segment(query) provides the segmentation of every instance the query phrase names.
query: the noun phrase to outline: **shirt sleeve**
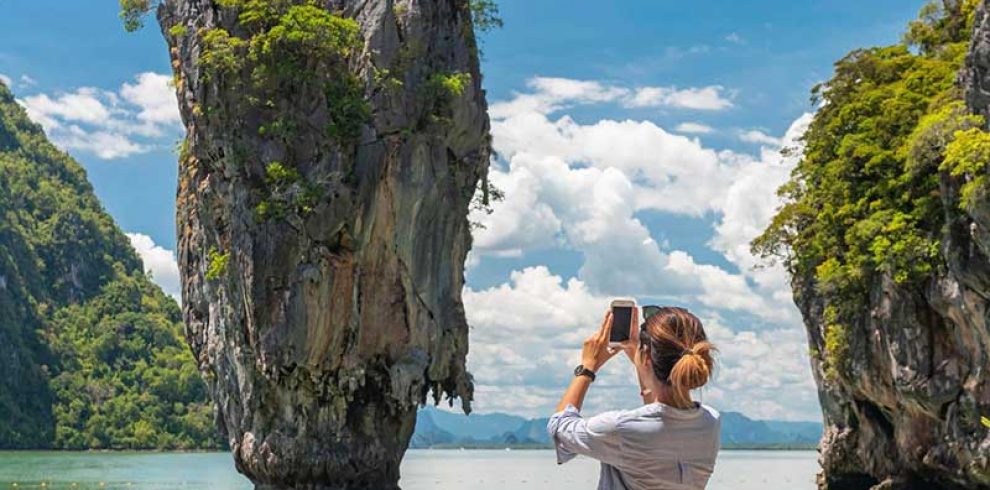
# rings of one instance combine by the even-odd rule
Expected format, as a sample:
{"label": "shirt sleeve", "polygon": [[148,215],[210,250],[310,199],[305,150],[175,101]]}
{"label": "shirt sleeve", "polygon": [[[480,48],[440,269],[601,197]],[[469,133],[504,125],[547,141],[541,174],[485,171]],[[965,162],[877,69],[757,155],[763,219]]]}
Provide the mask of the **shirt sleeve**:
{"label": "shirt sleeve", "polygon": [[562,464],[571,460],[577,455],[584,455],[608,464],[616,465],[620,451],[619,439],[617,431],[617,418],[615,412],[608,412],[586,419],[581,416],[579,411],[572,405],[568,405],[565,409],[553,415],[549,420],[547,428],[549,434],[554,443],[558,464]]}

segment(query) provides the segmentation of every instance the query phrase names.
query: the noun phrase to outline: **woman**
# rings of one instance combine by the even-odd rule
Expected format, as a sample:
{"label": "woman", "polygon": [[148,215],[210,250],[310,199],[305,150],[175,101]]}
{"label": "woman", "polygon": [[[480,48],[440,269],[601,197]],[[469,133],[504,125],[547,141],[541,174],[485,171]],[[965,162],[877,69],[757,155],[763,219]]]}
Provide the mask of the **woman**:
{"label": "woman", "polygon": [[[602,461],[598,490],[628,489],[632,490],[683,489],[701,489],[705,487],[714,467],[719,446],[720,413],[711,408],[692,401],[690,391],[707,383],[714,367],[714,346],[708,342],[700,320],[684,308],[645,306],[644,311],[645,321],[631,341],[621,349],[610,350],[611,311],[607,314],[601,328],[584,342],[581,365],[576,369],[574,378],[548,423],[548,430],[555,444],[559,465],[580,454]],[[625,351],[636,368],[644,405],[638,409],[608,412],[585,419],[579,414],[586,393],[598,370],[620,350]],[[638,312],[633,315],[631,328],[633,332],[638,321]]]}

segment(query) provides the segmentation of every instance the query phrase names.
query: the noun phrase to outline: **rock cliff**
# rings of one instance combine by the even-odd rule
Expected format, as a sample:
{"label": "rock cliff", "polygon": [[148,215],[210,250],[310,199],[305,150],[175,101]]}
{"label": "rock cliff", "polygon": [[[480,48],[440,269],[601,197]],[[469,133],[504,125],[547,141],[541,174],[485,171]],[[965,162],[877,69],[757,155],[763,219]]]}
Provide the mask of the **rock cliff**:
{"label": "rock cliff", "polygon": [[158,10],[158,19],[169,44],[181,112],[188,132],[180,158],[177,217],[186,332],[217,407],[217,422],[230,443],[238,469],[262,488],[397,488],[399,464],[413,432],[417,407],[428,395],[458,397],[468,411],[473,385],[465,367],[468,331],[461,301],[464,259],[470,247],[469,206],[488,170],[489,124],[468,0],[274,0],[165,0]]}
{"label": "rock cliff", "polygon": [[820,489],[990,489],[990,431],[979,420],[990,413],[990,207],[982,177],[987,171],[986,121],[970,116],[990,113],[990,23],[985,0],[974,13],[975,2],[945,1],[913,23],[905,40],[919,52],[901,46],[855,51],[837,64],[836,76],[818,94],[830,103],[820,109],[808,134],[804,159],[782,194],[791,199],[755,248],[764,253],[781,252],[773,246],[785,244],[795,297],[809,335],[813,371],[826,421],[820,449]]}

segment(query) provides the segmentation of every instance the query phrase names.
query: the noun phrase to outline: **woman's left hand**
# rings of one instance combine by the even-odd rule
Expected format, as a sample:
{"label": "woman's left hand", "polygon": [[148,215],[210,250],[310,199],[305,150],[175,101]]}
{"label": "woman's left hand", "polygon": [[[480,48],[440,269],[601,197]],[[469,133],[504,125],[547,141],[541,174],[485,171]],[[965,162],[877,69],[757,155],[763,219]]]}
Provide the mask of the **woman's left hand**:
{"label": "woman's left hand", "polygon": [[622,349],[611,349],[609,345],[610,341],[610,333],[612,326],[612,315],[610,310],[606,315],[604,320],[599,330],[594,333],[584,341],[582,353],[582,365],[587,369],[596,372],[610,359]]}

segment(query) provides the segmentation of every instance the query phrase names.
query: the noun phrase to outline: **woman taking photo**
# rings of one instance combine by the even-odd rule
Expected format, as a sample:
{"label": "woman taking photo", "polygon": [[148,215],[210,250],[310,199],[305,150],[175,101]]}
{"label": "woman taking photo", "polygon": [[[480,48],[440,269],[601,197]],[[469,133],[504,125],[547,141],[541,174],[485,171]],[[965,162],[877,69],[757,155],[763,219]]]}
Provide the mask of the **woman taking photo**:
{"label": "woman taking photo", "polygon": [[[645,306],[644,311],[645,320],[637,333],[638,315],[634,307],[630,340],[617,350],[609,347],[612,319],[611,310],[606,316],[601,328],[584,342],[581,365],[575,370],[575,376],[548,423],[548,431],[556,446],[558,465],[568,461],[581,454],[598,460],[602,463],[598,490],[615,490],[704,489],[713,470],[719,446],[719,412],[692,400],[689,392],[707,383],[714,367],[714,346],[708,342],[700,320],[684,308]],[[601,367],[619,351],[625,351],[636,369],[644,405],[638,409],[607,412],[585,419],[580,412],[587,391]]]}

